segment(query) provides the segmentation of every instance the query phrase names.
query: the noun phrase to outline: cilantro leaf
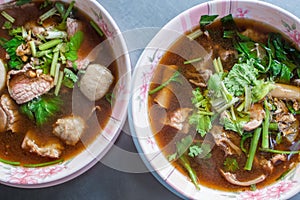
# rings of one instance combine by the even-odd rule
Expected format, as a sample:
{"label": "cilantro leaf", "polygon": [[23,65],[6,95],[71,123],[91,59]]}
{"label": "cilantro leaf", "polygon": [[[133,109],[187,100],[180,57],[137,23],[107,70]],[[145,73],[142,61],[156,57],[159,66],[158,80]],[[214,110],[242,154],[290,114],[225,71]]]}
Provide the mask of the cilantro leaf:
{"label": "cilantro leaf", "polygon": [[42,125],[48,121],[50,117],[54,116],[60,109],[61,105],[62,105],[62,101],[59,97],[55,97],[51,98],[49,97],[43,96],[24,104],[20,107],[21,114],[22,113],[28,116],[28,118],[35,121],[38,126]]}
{"label": "cilantro leaf", "polygon": [[237,171],[239,168],[239,166],[237,160],[234,158],[227,157],[224,162],[223,164],[226,170],[226,171],[233,172]]}
{"label": "cilantro leaf", "polygon": [[84,35],[82,31],[78,31],[71,37],[69,42],[67,44],[67,48],[69,51],[65,53],[66,58],[69,60],[74,62],[75,61],[78,59],[78,54],[77,56],[78,50],[79,50],[84,38]]}
{"label": "cilantro leaf", "polygon": [[196,157],[202,153],[203,153],[203,152],[202,148],[197,145],[194,145],[189,147],[189,151],[188,155],[191,157]]}
{"label": "cilantro leaf", "polygon": [[201,136],[204,137],[208,131],[212,128],[211,117],[213,114],[210,110],[210,104],[207,98],[204,97],[201,92],[199,88],[197,88],[191,93],[193,94],[192,101],[193,104],[196,109],[190,117],[189,120],[189,124],[195,125],[196,127],[197,132],[200,133]]}
{"label": "cilantro leaf", "polygon": [[8,41],[2,38],[1,45],[6,51],[10,58],[8,64],[8,66],[12,69],[21,69],[21,68],[23,64],[22,60],[16,54],[16,50],[23,42],[23,40],[21,40],[15,37],[15,38],[12,39]]}

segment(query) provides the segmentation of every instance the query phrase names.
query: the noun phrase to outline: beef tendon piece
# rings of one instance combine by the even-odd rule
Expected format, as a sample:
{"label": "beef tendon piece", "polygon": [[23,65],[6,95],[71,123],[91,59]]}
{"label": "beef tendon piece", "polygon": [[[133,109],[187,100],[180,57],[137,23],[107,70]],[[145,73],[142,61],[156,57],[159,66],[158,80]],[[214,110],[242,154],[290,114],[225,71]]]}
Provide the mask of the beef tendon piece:
{"label": "beef tendon piece", "polygon": [[59,158],[64,148],[62,143],[61,142],[58,138],[54,136],[50,138],[44,139],[41,136],[42,133],[37,133],[36,130],[29,130],[26,134],[22,143],[22,148],[26,150],[29,150],[29,152],[38,154],[39,156],[46,157],[55,158]]}

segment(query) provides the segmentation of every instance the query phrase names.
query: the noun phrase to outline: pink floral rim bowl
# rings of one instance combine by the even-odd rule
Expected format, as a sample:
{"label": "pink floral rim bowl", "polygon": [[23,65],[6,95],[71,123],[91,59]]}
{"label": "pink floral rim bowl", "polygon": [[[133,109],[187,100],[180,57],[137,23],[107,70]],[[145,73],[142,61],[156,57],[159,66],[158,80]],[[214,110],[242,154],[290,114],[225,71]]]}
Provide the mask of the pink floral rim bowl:
{"label": "pink floral rim bowl", "polygon": [[299,165],[295,168],[283,179],[272,184],[267,187],[253,191],[235,192],[226,192],[217,190],[200,185],[201,189],[197,190],[192,182],[172,165],[168,161],[166,157],[162,154],[151,129],[148,113],[148,94],[149,84],[153,74],[162,56],[176,40],[186,32],[194,29],[198,24],[201,15],[218,15],[221,17],[232,14],[234,18],[248,18],[263,22],[276,28],[288,37],[299,47],[300,45],[300,21],[297,17],[278,7],[261,1],[239,0],[234,0],[226,1],[210,1],[191,8],[180,14],[163,27],[163,28],[152,40],[142,54],[135,68],[132,83],[132,94],[129,112],[129,120],[132,134],[134,135],[134,142],[142,158],[150,170],[157,179],[170,190],[182,198],[195,199],[240,199],[244,200],[257,199],[287,199],[300,192],[300,169]]}
{"label": "pink floral rim bowl", "polygon": [[[77,0],[74,7],[76,7],[88,15],[101,29],[106,36],[108,42],[112,48],[116,59],[114,61],[117,63],[119,80],[117,82],[113,92],[115,95],[115,100],[113,103],[112,113],[106,125],[99,133],[95,140],[82,151],[81,153],[74,157],[61,163],[49,166],[36,168],[28,168],[17,166],[8,165],[0,162],[0,183],[14,187],[29,188],[38,188],[47,187],[63,183],[80,175],[89,169],[94,165],[106,154],[117,138],[126,119],[127,113],[127,106],[129,101],[131,74],[131,66],[129,57],[124,39],[116,23],[107,11],[95,0]],[[0,0],[0,4],[3,4],[11,2],[10,0]],[[62,0],[62,2],[70,3],[73,0]]]}

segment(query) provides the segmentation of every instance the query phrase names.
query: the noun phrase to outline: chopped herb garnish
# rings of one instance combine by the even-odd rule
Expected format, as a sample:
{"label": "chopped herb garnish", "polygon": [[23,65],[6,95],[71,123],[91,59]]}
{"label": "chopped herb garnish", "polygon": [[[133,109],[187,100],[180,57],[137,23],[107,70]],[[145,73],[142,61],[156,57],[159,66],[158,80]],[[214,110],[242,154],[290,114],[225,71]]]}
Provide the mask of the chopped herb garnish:
{"label": "chopped herb garnish", "polygon": [[200,22],[200,27],[203,28],[203,27],[208,25],[212,23],[218,16],[219,15],[202,15],[199,24]]}
{"label": "chopped herb garnish", "polygon": [[224,165],[226,171],[230,172],[234,172],[238,170],[239,168],[239,166],[237,160],[235,158],[227,157],[225,160],[223,165]]}

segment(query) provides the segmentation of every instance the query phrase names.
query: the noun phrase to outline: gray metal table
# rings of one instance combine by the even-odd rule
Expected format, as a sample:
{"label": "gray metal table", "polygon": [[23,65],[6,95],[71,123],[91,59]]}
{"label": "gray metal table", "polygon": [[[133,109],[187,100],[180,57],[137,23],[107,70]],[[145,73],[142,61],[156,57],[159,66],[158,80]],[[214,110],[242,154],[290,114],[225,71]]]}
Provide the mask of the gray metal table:
{"label": "gray metal table", "polygon": [[[110,200],[115,199],[128,199],[132,200],[137,199],[180,199],[172,193],[158,182],[150,173],[128,173],[113,169],[99,162],[91,169],[82,175],[66,183],[48,188],[40,189],[18,189],[0,185],[0,199],[44,199],[66,199],[85,199],[89,200],[94,199]],[[183,11],[197,4],[204,2],[204,0],[143,0],[98,0],[109,12],[119,26],[122,32],[130,31],[134,29],[150,27],[161,27],[174,17]],[[135,147],[129,133],[128,125],[126,123],[124,129],[120,135],[115,145],[122,149],[136,153]],[[299,0],[290,1],[274,0],[265,0],[265,1],[281,7],[300,17],[300,4]],[[134,68],[142,49],[137,49],[130,53],[132,65]],[[118,155],[111,151],[103,159],[119,160]],[[142,160],[137,160],[137,165],[143,166]],[[300,199],[300,194],[292,198],[292,200]]]}

